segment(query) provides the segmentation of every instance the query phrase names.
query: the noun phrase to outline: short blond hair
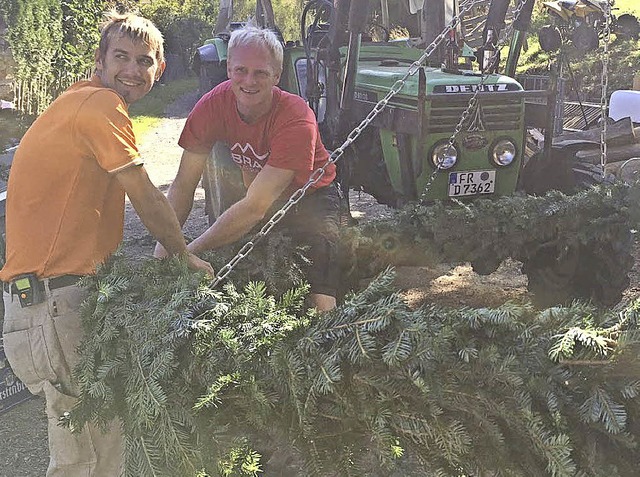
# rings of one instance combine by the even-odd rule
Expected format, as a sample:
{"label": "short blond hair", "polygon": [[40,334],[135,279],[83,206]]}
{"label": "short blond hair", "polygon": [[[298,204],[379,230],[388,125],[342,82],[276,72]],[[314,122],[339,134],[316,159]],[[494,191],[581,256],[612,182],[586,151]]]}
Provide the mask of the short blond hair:
{"label": "short blond hair", "polygon": [[230,39],[228,45],[227,56],[230,60],[234,48],[246,46],[260,46],[267,49],[271,54],[275,64],[278,74],[282,71],[283,61],[283,49],[281,41],[277,37],[276,33],[271,30],[257,27],[252,25],[246,25],[239,29],[235,30],[231,33]]}
{"label": "short blond hair", "polygon": [[147,45],[156,52],[156,58],[158,62],[164,61],[164,39],[162,34],[154,24],[149,20],[140,16],[130,13],[121,14],[115,11],[110,11],[105,14],[106,19],[100,26],[101,36],[99,44],[99,48],[100,56],[104,58],[107,52],[111,39],[115,37],[127,37],[136,42],[141,42]]}

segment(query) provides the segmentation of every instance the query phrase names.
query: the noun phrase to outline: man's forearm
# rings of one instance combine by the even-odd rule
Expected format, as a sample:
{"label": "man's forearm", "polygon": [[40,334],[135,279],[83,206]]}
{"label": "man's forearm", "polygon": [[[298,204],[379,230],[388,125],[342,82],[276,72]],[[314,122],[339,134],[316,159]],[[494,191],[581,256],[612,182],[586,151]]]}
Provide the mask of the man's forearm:
{"label": "man's forearm", "polygon": [[201,154],[190,152],[185,150],[182,156],[177,176],[169,188],[167,198],[174,211],[180,225],[184,225],[192,209],[195,191],[202,176],[208,156],[208,154]]}
{"label": "man's forearm", "polygon": [[170,187],[167,193],[167,199],[170,205],[173,209],[177,218],[180,227],[182,227],[186,221],[190,213],[193,206],[193,200],[195,191],[188,191],[185,193],[178,192],[174,182]]}
{"label": "man's forearm", "polygon": [[200,236],[188,245],[188,250],[196,254],[223,246],[237,241],[250,231],[264,217],[263,213],[256,211],[255,207],[247,203],[246,200],[241,200],[233,205],[228,209]]}
{"label": "man's forearm", "polygon": [[216,248],[237,241],[247,233],[262,220],[269,209],[293,181],[295,171],[277,168],[266,165],[256,176],[249,186],[245,197],[233,205],[219,217],[213,225],[203,234],[187,246],[190,252],[197,253]]}
{"label": "man's forearm", "polygon": [[149,231],[164,247],[169,254],[179,254],[187,251],[184,237],[181,230],[181,226],[177,219],[173,209],[166,197],[158,190],[154,188],[148,200],[136,201],[130,197],[132,204],[145,226]]}

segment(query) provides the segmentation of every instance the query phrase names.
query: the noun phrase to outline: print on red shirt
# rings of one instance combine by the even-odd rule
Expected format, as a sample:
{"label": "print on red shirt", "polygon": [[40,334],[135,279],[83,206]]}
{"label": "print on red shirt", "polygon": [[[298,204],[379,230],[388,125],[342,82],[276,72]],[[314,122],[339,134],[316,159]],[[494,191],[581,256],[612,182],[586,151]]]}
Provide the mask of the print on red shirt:
{"label": "print on red shirt", "polygon": [[243,146],[239,143],[235,143],[231,148],[231,154],[232,160],[242,168],[242,169],[257,172],[261,170],[267,161],[270,154],[270,150],[263,154],[258,154],[254,149],[251,144],[247,143]]}

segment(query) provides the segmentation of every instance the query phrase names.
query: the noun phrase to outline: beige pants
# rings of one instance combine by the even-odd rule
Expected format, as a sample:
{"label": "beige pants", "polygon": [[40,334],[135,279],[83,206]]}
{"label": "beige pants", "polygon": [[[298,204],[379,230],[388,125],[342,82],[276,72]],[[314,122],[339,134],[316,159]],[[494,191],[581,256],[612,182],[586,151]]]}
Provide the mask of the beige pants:
{"label": "beige pants", "polygon": [[45,397],[50,455],[50,461],[46,477],[119,477],[122,472],[122,437],[120,429],[115,423],[108,432],[104,432],[90,424],[78,434],[58,425],[59,418],[66,411],[71,410],[77,400],[78,392],[71,378],[71,373],[78,360],[76,349],[82,338],[82,328],[79,313],[80,305],[86,295],[85,291],[75,286],[70,286],[50,291],[46,285],[47,300],[42,303],[22,308],[17,296],[4,293],[5,315],[3,334],[5,353],[14,372],[32,393]]}

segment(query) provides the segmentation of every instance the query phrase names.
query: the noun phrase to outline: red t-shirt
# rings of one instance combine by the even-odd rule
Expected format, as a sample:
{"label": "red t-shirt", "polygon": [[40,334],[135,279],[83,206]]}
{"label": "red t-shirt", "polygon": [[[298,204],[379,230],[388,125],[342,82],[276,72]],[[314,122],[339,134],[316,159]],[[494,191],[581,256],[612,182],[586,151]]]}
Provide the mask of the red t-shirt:
{"label": "red t-shirt", "polygon": [[[222,141],[229,146],[233,161],[246,171],[257,173],[266,165],[296,171],[292,186],[296,190],[306,183],[313,171],[323,166],[328,160],[329,155],[321,140],[315,116],[304,100],[300,97],[286,92],[274,86],[273,102],[269,113],[260,118],[256,123],[248,124],[241,119],[237,110],[236,100],[229,81],[222,83],[203,96],[189,115],[178,143],[183,149],[200,154],[209,154],[216,141]],[[335,165],[331,164],[326,169],[324,175],[314,188],[326,186],[335,178]]]}

